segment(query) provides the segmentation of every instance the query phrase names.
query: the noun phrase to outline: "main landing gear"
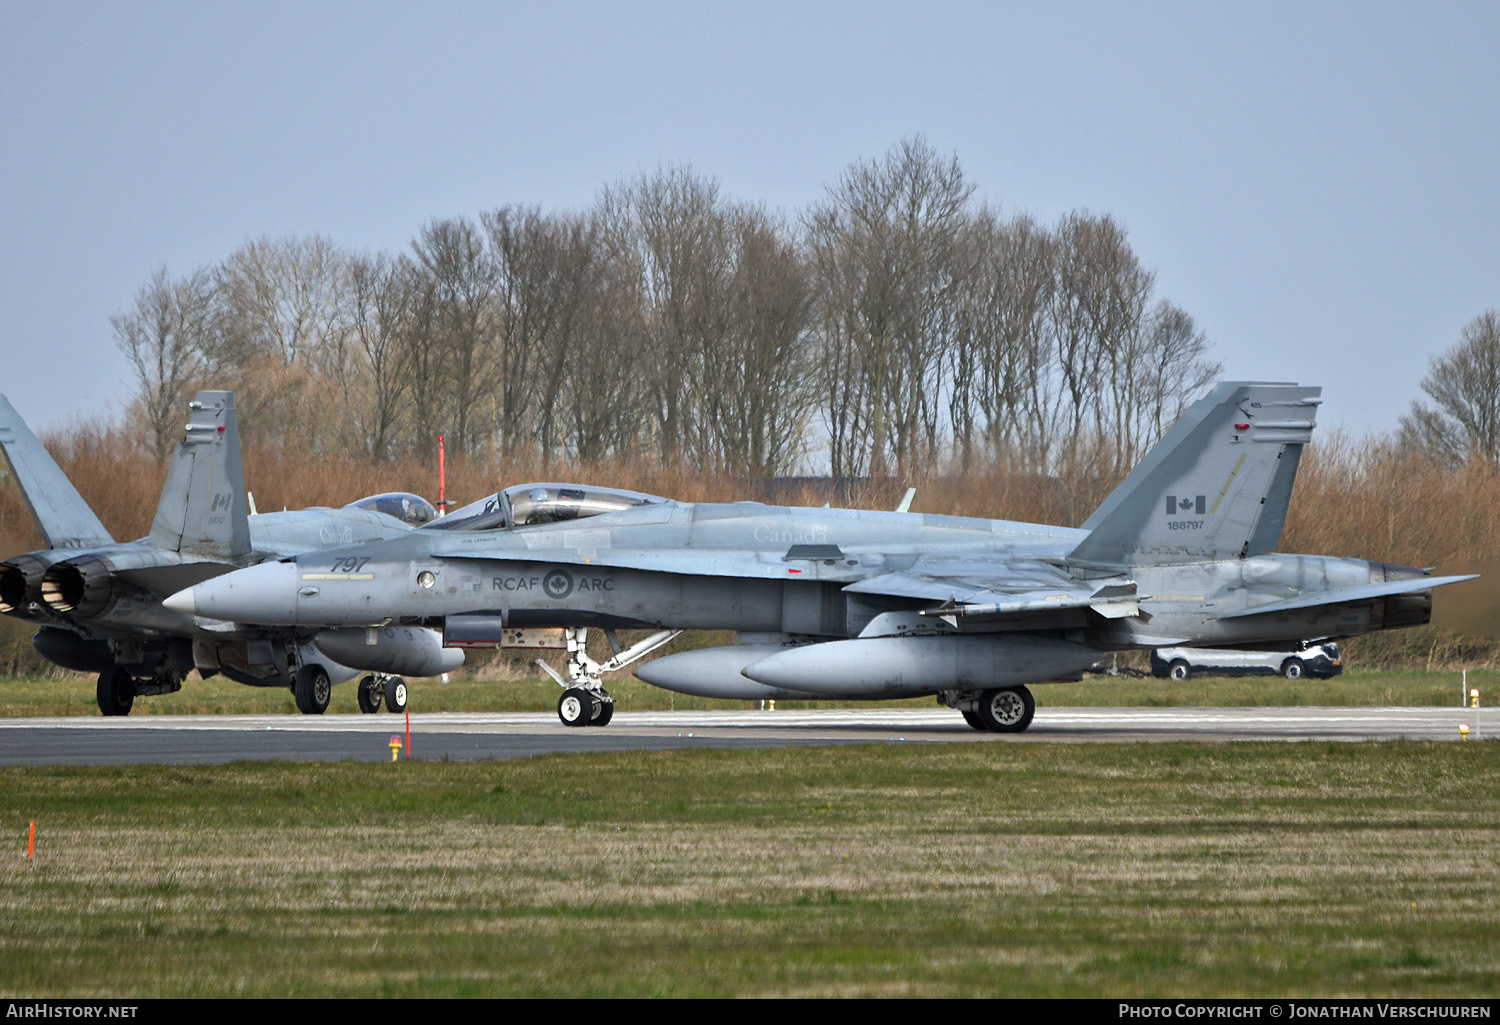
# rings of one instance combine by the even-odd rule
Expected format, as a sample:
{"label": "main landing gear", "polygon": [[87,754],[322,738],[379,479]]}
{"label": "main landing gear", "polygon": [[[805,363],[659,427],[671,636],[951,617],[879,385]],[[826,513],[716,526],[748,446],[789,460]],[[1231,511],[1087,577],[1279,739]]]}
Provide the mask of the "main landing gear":
{"label": "main landing gear", "polygon": [[101,673],[97,680],[96,699],[102,715],[107,716],[124,716],[130,713],[135,697],[173,693],[181,689],[182,677],[174,672],[166,672],[150,677],[135,677],[126,668],[118,665]]}
{"label": "main landing gear", "polygon": [[669,642],[683,631],[662,630],[625,650],[612,629],[603,630],[615,655],[601,665],[586,655],[587,627],[565,628],[567,657],[565,677],[539,658],[536,663],[564,689],[557,706],[559,719],[566,727],[606,726],[613,716],[614,698],[602,687],[601,674],[622,669]]}
{"label": "main landing gear", "polygon": [[361,711],[368,714],[379,712],[383,703],[388,711],[398,714],[405,711],[407,706],[407,685],[402,677],[383,674],[372,674],[361,678],[358,687],[358,703]]}
{"label": "main landing gear", "polygon": [[120,667],[115,667],[100,674],[97,683],[96,695],[99,708],[104,716],[127,716],[131,710],[136,692],[134,680],[126,669]]}
{"label": "main landing gear", "polygon": [[331,698],[331,681],[328,673],[324,667],[317,663],[309,663],[300,667],[293,679],[292,690],[299,711],[304,714],[321,714],[326,710]]}
{"label": "main landing gear", "polygon": [[[364,676],[358,684],[357,699],[361,712],[374,713],[380,711],[382,704],[392,713],[403,713],[407,706],[407,685],[402,677],[379,673]],[[323,714],[330,703],[332,685],[327,670],[321,664],[309,662],[301,666],[291,680],[291,688],[299,711],[304,714]]]}
{"label": "main landing gear", "polygon": [[939,698],[940,702],[960,711],[967,723],[976,730],[1000,733],[1017,733],[1025,731],[1034,719],[1035,701],[1028,688],[1018,685],[1013,687],[981,691],[945,692]]}

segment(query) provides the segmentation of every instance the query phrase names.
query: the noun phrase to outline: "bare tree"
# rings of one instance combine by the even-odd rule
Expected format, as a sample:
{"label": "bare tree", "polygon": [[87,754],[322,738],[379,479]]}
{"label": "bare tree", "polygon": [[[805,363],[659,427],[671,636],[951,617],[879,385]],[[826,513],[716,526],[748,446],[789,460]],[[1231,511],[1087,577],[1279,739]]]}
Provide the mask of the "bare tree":
{"label": "bare tree", "polygon": [[640,355],[645,360],[639,367],[653,411],[655,441],[659,453],[670,460],[707,454],[713,429],[702,419],[705,362],[717,359],[731,327],[733,256],[732,209],[721,197],[718,183],[686,167],[670,167],[605,189],[598,206],[608,258],[618,265],[617,273],[637,276],[640,309],[649,344]]}
{"label": "bare tree", "polygon": [[158,457],[165,460],[174,446],[182,408],[188,392],[203,372],[203,354],[213,332],[214,302],[212,274],[202,268],[181,279],[171,280],[163,267],[138,291],[130,307],[110,318],[118,346],[131,362],[140,381],[139,410],[152,439],[152,447]]}
{"label": "bare tree", "polygon": [[218,365],[246,366],[256,353],[265,353],[282,367],[311,360],[324,339],[336,329],[342,310],[346,257],[322,236],[281,240],[261,239],[248,242],[230,255],[218,269],[217,288],[223,307],[222,335],[218,352],[210,354]]}
{"label": "bare tree", "polygon": [[1500,311],[1488,310],[1463,328],[1460,342],[1440,357],[1433,357],[1421,386],[1435,405],[1414,401],[1410,413],[1402,418],[1398,433],[1399,440],[1453,466],[1474,455],[1493,463],[1500,462]]}
{"label": "bare tree", "polygon": [[348,428],[341,417],[328,415],[337,408],[342,393],[334,367],[342,368],[347,340],[347,256],[324,237],[252,240],[239,248],[218,267],[215,277],[218,331],[203,355],[217,383],[235,390],[247,439],[281,438],[296,433],[300,443],[314,451],[338,449]]}
{"label": "bare tree", "polygon": [[513,455],[524,446],[534,446],[549,460],[558,448],[558,401],[570,360],[578,359],[581,313],[588,304],[599,262],[597,221],[584,216],[550,216],[535,208],[505,207],[482,216],[497,270],[498,361],[500,365],[498,433],[501,452]]}
{"label": "bare tree", "polygon": [[872,472],[909,474],[934,453],[945,352],[957,320],[952,307],[959,301],[956,284],[966,276],[962,237],[973,191],[955,157],[942,158],[920,136],[900,143],[880,159],[853,164],[828,188],[825,200],[810,211],[805,223],[817,295],[816,315],[824,412],[834,436],[835,473],[858,472],[867,461]]}
{"label": "bare tree", "polygon": [[648,446],[641,439],[649,433],[654,421],[639,368],[646,359],[650,343],[640,304],[639,275],[627,262],[600,258],[588,275],[572,325],[572,357],[561,364],[561,384],[558,390],[558,414],[569,452],[582,463],[595,463],[608,457],[638,454]]}
{"label": "bare tree", "polygon": [[423,457],[432,457],[437,449],[436,435],[449,427],[447,412],[448,376],[445,355],[439,345],[440,304],[436,280],[413,258],[404,254],[395,263],[393,273],[401,282],[406,297],[404,315],[397,321],[399,360],[404,371],[404,390],[410,402],[410,414],[407,424],[407,442]]}
{"label": "bare tree", "polygon": [[815,393],[808,385],[806,359],[811,298],[805,268],[783,225],[759,208],[740,207],[732,214],[733,264],[728,329],[717,352],[704,353],[703,416],[717,469],[741,476],[766,476],[789,471],[802,454]]}
{"label": "bare tree", "polygon": [[963,287],[959,322],[950,354],[952,389],[950,413],[956,447],[963,466],[968,467],[981,447],[986,457],[1041,471],[1053,441],[1056,393],[1053,382],[1049,316],[1057,283],[1057,243],[1054,235],[1023,215],[1002,223],[992,212],[983,209],[974,217],[968,232],[972,270]]}
{"label": "bare tree", "polygon": [[[435,367],[444,381],[447,398],[444,420],[456,451],[477,452],[493,425],[493,415],[487,422],[483,415],[483,401],[492,397],[499,384],[501,365],[495,358],[497,334],[495,298],[497,271],[479,228],[467,219],[461,218],[431,222],[412,244],[417,260],[431,283],[436,304],[435,332],[431,337],[440,357]],[[445,426],[435,423],[427,425],[430,430]]]}
{"label": "bare tree", "polygon": [[353,259],[349,266],[349,311],[352,340],[348,360],[340,375],[347,381],[348,411],[367,452],[383,460],[401,427],[411,348],[404,343],[414,316],[418,289],[408,268],[382,254],[375,257]]}
{"label": "bare tree", "polygon": [[1222,363],[1208,359],[1209,343],[1207,337],[1184,310],[1165,300],[1160,300],[1152,307],[1145,335],[1145,351],[1138,365],[1139,374],[1135,389],[1138,401],[1132,420],[1132,450],[1136,456],[1162,436],[1187,407],[1223,370]]}
{"label": "bare tree", "polygon": [[1110,218],[1074,213],[1064,218],[1057,232],[1060,250],[1056,311],[1057,367],[1062,376],[1072,436],[1081,438],[1087,423],[1094,438],[1112,438],[1117,469],[1130,442],[1126,425],[1132,418],[1136,399],[1134,391],[1141,349],[1141,329],[1155,278],[1141,268],[1119,225]]}

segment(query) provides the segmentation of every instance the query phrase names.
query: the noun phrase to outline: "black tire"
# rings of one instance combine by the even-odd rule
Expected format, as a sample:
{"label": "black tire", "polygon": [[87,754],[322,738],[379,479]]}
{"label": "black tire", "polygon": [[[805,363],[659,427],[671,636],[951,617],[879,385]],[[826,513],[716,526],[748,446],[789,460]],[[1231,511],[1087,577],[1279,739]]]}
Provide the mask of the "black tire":
{"label": "black tire", "polygon": [[612,718],[614,707],[613,701],[597,701],[598,711],[589,725],[599,727],[608,725]]}
{"label": "black tire", "polygon": [[1017,733],[1025,731],[1031,723],[1035,712],[1034,698],[1025,686],[983,692],[977,710],[977,715],[986,730],[999,733]]}
{"label": "black tire", "polygon": [[328,673],[321,664],[311,663],[300,667],[293,686],[294,697],[299,711],[304,714],[321,714],[326,711],[331,698],[331,683]]}
{"label": "black tire", "polygon": [[383,689],[376,677],[371,675],[361,679],[358,686],[357,698],[359,707],[362,713],[370,714],[379,712],[382,704]]}
{"label": "black tire", "polygon": [[1307,673],[1305,664],[1299,658],[1291,657],[1282,662],[1280,672],[1285,679],[1293,681],[1302,679]]}
{"label": "black tire", "polygon": [[987,727],[985,726],[978,713],[974,711],[960,710],[961,714],[968,725],[974,729],[980,731],[986,731]]}
{"label": "black tire", "polygon": [[120,667],[115,667],[100,674],[97,684],[96,697],[102,716],[125,716],[130,713],[135,695],[135,680],[128,671]]}
{"label": "black tire", "polygon": [[571,727],[581,727],[589,725],[595,713],[593,697],[583,688],[569,688],[562,693],[558,705],[559,720],[565,725]]}
{"label": "black tire", "polygon": [[1167,677],[1175,681],[1185,681],[1190,679],[1192,675],[1192,669],[1188,662],[1182,659],[1172,660],[1167,671]]}
{"label": "black tire", "polygon": [[399,714],[406,712],[408,701],[408,689],[403,677],[395,676],[388,679],[385,685],[385,704],[388,711]]}

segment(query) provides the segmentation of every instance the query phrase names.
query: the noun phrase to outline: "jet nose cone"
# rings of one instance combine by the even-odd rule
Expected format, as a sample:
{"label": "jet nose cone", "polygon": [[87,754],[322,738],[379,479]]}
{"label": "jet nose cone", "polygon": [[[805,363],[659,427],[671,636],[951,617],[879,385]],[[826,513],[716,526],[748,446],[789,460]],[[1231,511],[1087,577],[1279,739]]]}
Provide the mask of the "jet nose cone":
{"label": "jet nose cone", "polygon": [[162,602],[168,609],[212,619],[273,625],[290,625],[296,623],[298,567],[291,562],[269,562],[216,577],[173,595]]}

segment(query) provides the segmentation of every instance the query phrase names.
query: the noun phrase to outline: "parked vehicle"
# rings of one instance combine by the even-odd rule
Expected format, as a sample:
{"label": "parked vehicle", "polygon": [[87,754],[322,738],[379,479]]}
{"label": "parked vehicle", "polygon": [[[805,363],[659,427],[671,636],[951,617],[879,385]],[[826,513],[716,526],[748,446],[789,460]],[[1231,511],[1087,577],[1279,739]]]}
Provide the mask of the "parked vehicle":
{"label": "parked vehicle", "polygon": [[1152,652],[1151,665],[1153,676],[1185,681],[1195,675],[1280,675],[1291,681],[1305,677],[1328,678],[1342,673],[1341,654],[1338,645],[1332,642],[1309,641],[1299,648],[1289,651],[1183,648],[1160,648]]}

